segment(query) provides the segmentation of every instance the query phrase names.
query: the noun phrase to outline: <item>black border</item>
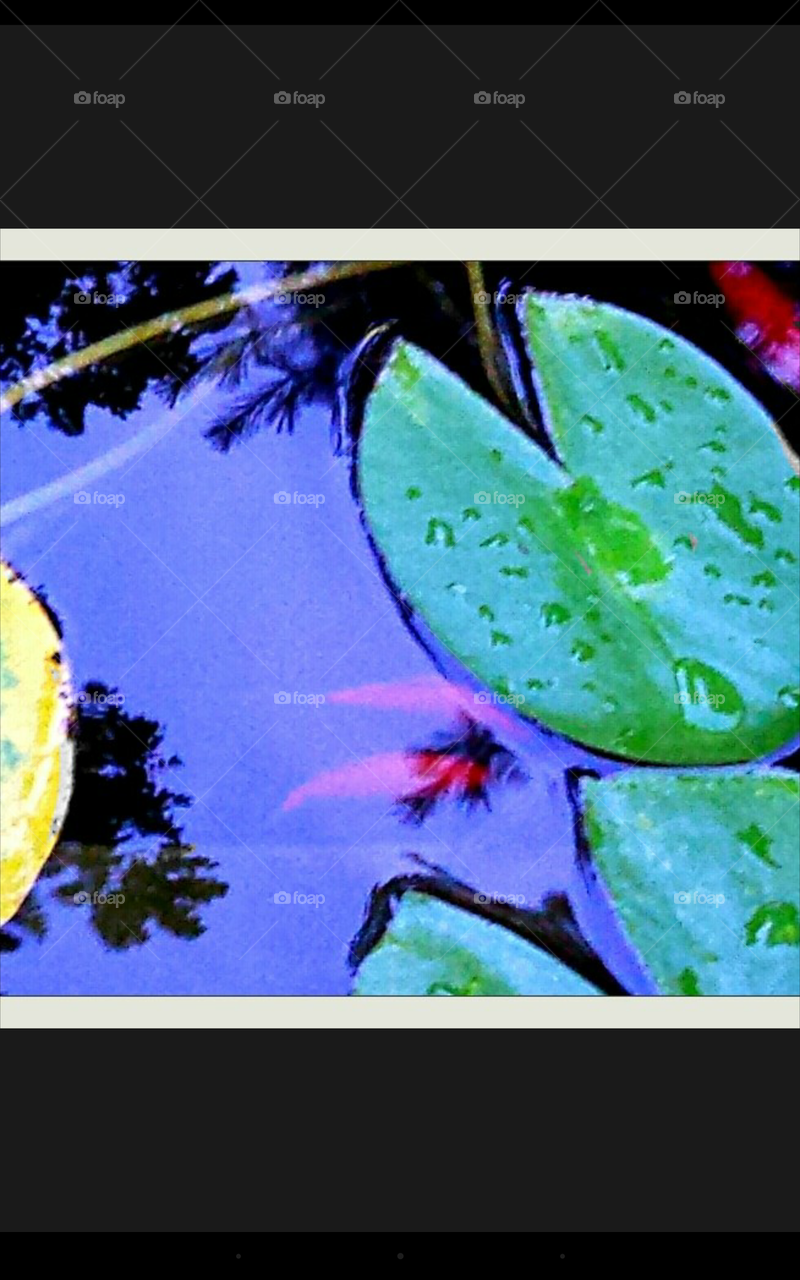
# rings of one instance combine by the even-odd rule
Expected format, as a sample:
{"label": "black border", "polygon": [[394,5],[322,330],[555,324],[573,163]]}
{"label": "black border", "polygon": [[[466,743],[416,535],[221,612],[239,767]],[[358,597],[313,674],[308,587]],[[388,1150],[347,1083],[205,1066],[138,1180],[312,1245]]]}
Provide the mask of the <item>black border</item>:
{"label": "black border", "polygon": [[[105,1268],[133,1262],[159,1271],[166,1266],[376,1267],[384,1264],[503,1269],[580,1266],[774,1267],[773,1243],[741,1241],[741,1234],[791,1231],[795,1220],[797,1039],[738,1031],[665,1035],[575,1029],[560,1036],[517,1031],[460,1034],[332,1031],[165,1034],[39,1033],[3,1041],[4,1086],[0,1101],[6,1177],[0,1208],[7,1232],[37,1234],[22,1265]],[[742,148],[710,147],[705,118],[697,116],[682,156],[684,179],[668,190],[634,180],[611,201],[632,226],[796,226],[797,208],[784,220],[791,197]],[[718,26],[719,6],[670,8],[671,39],[683,44],[687,77],[719,65],[721,42],[745,49],[765,35],[736,80],[734,128],[761,150],[796,190],[797,158],[786,151],[790,117],[781,105],[793,89],[774,73],[788,48],[797,47],[796,16],[781,3],[752,26]],[[106,176],[100,133],[94,151],[110,198],[78,190],[74,157],[34,169],[10,201],[29,225],[163,226],[169,223],[142,150],[142,181]],[[488,194],[465,212],[457,181],[436,184],[415,207],[432,226],[569,226],[590,199],[564,170],[535,185],[535,165],[515,184],[497,153]],[[224,203],[229,225],[366,226],[389,204],[389,194],[368,185],[325,184],[325,201],[266,201],[245,182]],[[6,54],[3,100],[24,154],[41,151],[65,84],[55,62],[32,87],[26,60]],[[518,16],[501,8],[492,27],[462,29],[506,64],[510,48],[537,31],[505,22]],[[172,34],[171,71],[179,84],[192,84],[192,30],[212,23],[195,11]],[[317,25],[313,10],[289,35],[301,59],[342,40],[337,27]],[[63,24],[65,10],[12,0],[13,13],[0,6],[2,26]],[[233,59],[219,68],[219,128],[241,127]],[[60,1234],[111,1232],[128,1237],[111,1254],[74,1252]],[[99,66],[121,29],[85,25],[80,33],[88,64]],[[347,24],[412,25],[402,9],[384,17],[378,4],[347,14]],[[580,133],[568,160],[580,172],[602,140],[594,126]],[[612,9],[646,39],[652,11],[617,0]],[[138,6],[136,19],[157,23],[153,38],[187,6]],[[732,162],[740,175],[735,200],[714,198],[714,185]],[[415,14],[444,35],[451,15],[414,3]],[[251,21],[252,8],[214,6],[228,24]],[[579,18],[585,3],[560,5],[552,20],[565,26]],[[425,114],[408,104],[412,137],[425,136]],[[440,73],[464,89],[458,64],[443,57]],[[581,100],[578,76],[570,109],[593,116],[595,103]],[[620,225],[598,206],[581,226]],[[735,1235],[736,1240],[684,1241],[687,1234]],[[582,25],[600,28],[613,20],[596,11]],[[419,226],[397,206],[391,225]],[[301,1233],[288,1250],[269,1236]],[[5,154],[10,180],[26,167]],[[404,191],[390,159],[384,178]],[[564,62],[541,71],[563,82]],[[198,227],[211,225],[200,205]],[[300,120],[294,149],[302,156]],[[202,136],[187,143],[202,153]],[[608,79],[620,73],[610,57]]]}
{"label": "black border", "polygon": [[[304,1273],[315,1264],[336,1271],[402,1260],[431,1266],[532,1270],[554,1262],[635,1266],[639,1272],[671,1262],[687,1268],[780,1264],[765,1242],[703,1245],[664,1238],[689,1233],[790,1231],[796,1218],[796,1065],[787,1036],[697,1032],[676,1034],[575,1030],[560,1036],[524,1032],[373,1032],[125,1034],[120,1031],[29,1035],[5,1040],[3,1226],[12,1233],[36,1232],[27,1264],[41,1270],[50,1262],[98,1271],[138,1262],[160,1273],[169,1265],[274,1264]],[[50,1233],[123,1233],[120,1252],[75,1255]],[[658,1244],[600,1237],[658,1232]],[[474,1238],[492,1232],[525,1233],[525,1239],[494,1241]],[[303,1233],[287,1250],[265,1235]],[[149,1233],[179,1233],[181,1241],[137,1239]],[[191,1238],[226,1232],[219,1242]]]}
{"label": "black border", "polygon": [[[717,12],[702,15],[695,5],[669,9],[670,24],[645,8],[603,0],[558,7],[544,24],[525,23],[529,11],[501,10],[492,26],[463,23],[464,12],[430,14],[401,0],[386,15],[383,0],[339,25],[319,24],[317,10],[298,25],[294,11],[267,14],[291,21],[266,25],[212,0],[216,23],[201,0],[173,27],[188,5],[136,9],[135,24],[64,26],[64,11],[14,1],[0,8],[6,38],[0,104],[5,116],[3,226],[236,227],[531,227],[797,227],[800,149],[790,146],[800,11],[777,3],[758,25],[719,25]],[[521,108],[475,106],[474,91],[516,89],[527,97]],[[327,95],[322,108],[275,106],[273,92],[287,89]],[[124,92],[122,107],[74,105],[74,91]],[[674,92],[724,92],[723,107],[674,105]],[[14,15],[34,23],[27,32]]]}

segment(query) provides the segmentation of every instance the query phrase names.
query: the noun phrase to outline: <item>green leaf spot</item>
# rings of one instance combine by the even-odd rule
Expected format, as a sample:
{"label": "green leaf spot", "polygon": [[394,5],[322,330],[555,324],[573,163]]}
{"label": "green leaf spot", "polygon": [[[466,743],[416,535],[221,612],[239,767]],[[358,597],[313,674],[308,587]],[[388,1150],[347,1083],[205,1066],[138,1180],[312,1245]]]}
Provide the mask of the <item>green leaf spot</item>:
{"label": "green leaf spot", "polygon": [[657,417],[656,410],[644,398],[639,395],[634,393],[627,396],[626,399],[628,404],[636,415],[648,423],[654,423]]}
{"label": "green leaf spot", "polygon": [[778,868],[779,864],[770,856],[770,850],[774,842],[772,838],[755,823],[751,823],[748,827],[736,833],[738,838],[760,858],[768,865]]}
{"label": "green leaf spot", "polygon": [[452,526],[447,522],[437,518],[431,518],[428,523],[425,541],[426,545],[436,545],[450,548],[455,547],[456,541]]}
{"label": "green leaf spot", "polygon": [[[747,923],[746,930],[747,945],[752,946],[758,941],[766,941],[767,947],[774,947],[779,945],[800,946],[800,914],[796,905],[789,902],[765,904],[756,911]],[[766,937],[760,936],[766,928]]]}
{"label": "green leaf spot", "polygon": [[695,971],[690,968],[686,968],[678,975],[678,984],[680,994],[686,996],[700,996],[702,993],[699,987],[698,977]]}

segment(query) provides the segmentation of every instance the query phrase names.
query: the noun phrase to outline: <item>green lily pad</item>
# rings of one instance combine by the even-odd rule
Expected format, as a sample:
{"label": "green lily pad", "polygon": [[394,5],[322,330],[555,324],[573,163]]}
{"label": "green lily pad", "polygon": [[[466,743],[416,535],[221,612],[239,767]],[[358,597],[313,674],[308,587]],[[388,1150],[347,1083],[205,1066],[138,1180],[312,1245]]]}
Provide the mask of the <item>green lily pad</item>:
{"label": "green lily pad", "polygon": [[361,964],[354,987],[355,995],[598,995],[602,992],[547,953],[509,930],[423,894],[408,892],[403,896],[385,936]]}
{"label": "green lily pad", "polygon": [[524,311],[542,407],[563,468],[426,352],[402,341],[395,345],[366,404],[359,449],[359,483],[368,522],[391,577],[443,644],[498,695],[513,696],[519,711],[577,741],[611,754],[660,763],[730,763],[763,757],[787,742],[800,728],[800,617],[798,613],[798,485],[765,411],[717,364],[686,342],[636,315],[582,300],[533,295]]}
{"label": "green lily pad", "polygon": [[628,937],[662,994],[692,995],[800,995],[800,780],[795,773],[777,768],[740,772],[722,771],[702,775],[633,769],[605,780],[583,779],[581,786],[584,829],[591,859]]}

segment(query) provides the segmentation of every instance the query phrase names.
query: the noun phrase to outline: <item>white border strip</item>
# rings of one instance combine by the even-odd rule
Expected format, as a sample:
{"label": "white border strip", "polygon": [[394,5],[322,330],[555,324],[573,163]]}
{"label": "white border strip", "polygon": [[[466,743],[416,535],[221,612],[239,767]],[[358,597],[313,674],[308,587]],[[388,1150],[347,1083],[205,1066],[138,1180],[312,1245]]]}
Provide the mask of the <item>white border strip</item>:
{"label": "white border strip", "polygon": [[412,258],[422,260],[479,259],[484,261],[534,258],[541,261],[576,260],[734,260],[740,258],[767,260],[796,260],[800,255],[800,231],[794,228],[698,229],[619,228],[613,229],[560,228],[512,229],[329,229],[71,229],[16,227],[0,230],[0,258],[8,261],[81,259],[142,260],[203,260],[230,261],[247,259],[244,246],[254,259],[318,261]]}
{"label": "white border strip", "polygon": [[180,1029],[210,1028],[345,1029],[396,1028],[433,1029],[575,1028],[646,1029],[799,1029],[798,1000],[787,997],[605,997],[479,997],[467,999],[444,999],[425,997],[6,997],[0,1001],[3,1029],[129,1028]]}

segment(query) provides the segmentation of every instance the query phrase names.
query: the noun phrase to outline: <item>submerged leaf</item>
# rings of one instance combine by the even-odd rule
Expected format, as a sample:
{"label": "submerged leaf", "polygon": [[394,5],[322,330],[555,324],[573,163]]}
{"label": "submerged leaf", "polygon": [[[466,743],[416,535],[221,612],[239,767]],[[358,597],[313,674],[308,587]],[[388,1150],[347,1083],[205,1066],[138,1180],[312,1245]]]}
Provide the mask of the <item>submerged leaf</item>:
{"label": "submerged leaf", "polygon": [[360,965],[354,988],[355,995],[476,995],[601,995],[595,987],[540,948],[524,940],[511,931],[428,896],[411,891],[403,896],[395,915],[381,941]]}

